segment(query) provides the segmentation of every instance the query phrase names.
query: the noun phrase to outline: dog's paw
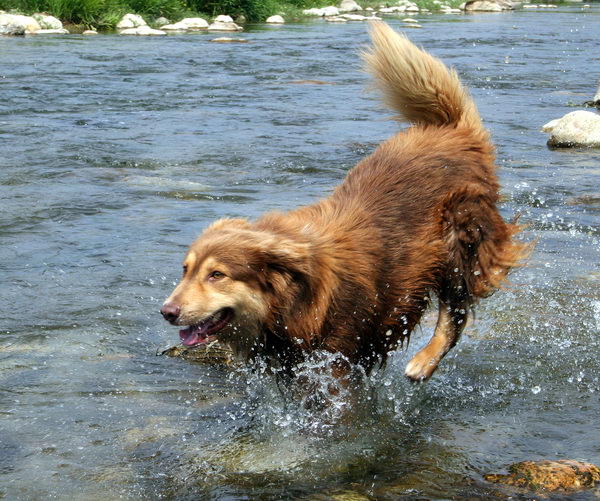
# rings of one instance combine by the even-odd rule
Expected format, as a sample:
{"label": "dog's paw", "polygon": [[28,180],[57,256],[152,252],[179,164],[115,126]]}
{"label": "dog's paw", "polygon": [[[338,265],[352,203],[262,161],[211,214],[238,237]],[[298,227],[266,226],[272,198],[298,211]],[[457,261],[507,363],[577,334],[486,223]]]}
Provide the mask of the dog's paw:
{"label": "dog's paw", "polygon": [[407,365],[405,371],[405,375],[411,380],[417,382],[421,382],[430,378],[433,373],[437,368],[439,361],[425,353],[421,351],[414,356]]}

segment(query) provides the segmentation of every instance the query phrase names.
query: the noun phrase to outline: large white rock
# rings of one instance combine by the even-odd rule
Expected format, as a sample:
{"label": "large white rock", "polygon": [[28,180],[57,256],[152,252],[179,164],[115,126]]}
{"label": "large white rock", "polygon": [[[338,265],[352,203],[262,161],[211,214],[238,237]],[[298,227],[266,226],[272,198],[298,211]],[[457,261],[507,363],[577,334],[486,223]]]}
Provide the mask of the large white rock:
{"label": "large white rock", "polygon": [[150,36],[160,36],[168,34],[165,31],[153,29],[148,26],[139,26],[141,27],[125,29],[120,31],[119,34],[124,35],[129,35]]}
{"label": "large white rock", "polygon": [[122,19],[117,23],[116,28],[119,30],[124,29],[139,28],[137,27],[147,26],[147,24],[141,16],[129,13],[129,14],[124,15]]}
{"label": "large white rock", "polygon": [[208,31],[241,31],[244,29],[232,21],[230,22],[224,22],[215,20],[213,23],[208,26]]}
{"label": "large white rock", "polygon": [[548,145],[552,146],[567,147],[575,147],[579,146],[592,147],[600,147],[600,115],[589,111],[578,110],[567,114],[561,118],[553,120],[542,127],[541,131],[552,134],[548,141]]}
{"label": "large white rock", "polygon": [[336,16],[340,13],[338,8],[334,6],[328,6],[323,8],[313,8],[302,11],[304,15],[312,16],[327,17],[332,16]]}
{"label": "large white rock", "polygon": [[218,15],[213,21],[213,22],[232,23],[235,21],[229,16],[227,15]]}
{"label": "large white rock", "polygon": [[209,26],[208,22],[202,18],[186,18],[176,23],[159,27],[162,31],[193,31],[204,30],[208,28]]}
{"label": "large white rock", "polygon": [[361,6],[354,0],[342,0],[338,8],[340,12],[350,12],[361,11],[363,10]]}
{"label": "large white rock", "polygon": [[273,15],[266,19],[266,23],[273,24],[284,24],[285,22],[284,18],[282,16],[278,15]]}
{"label": "large white rock", "polygon": [[42,14],[33,14],[33,18],[37,21],[41,28],[45,30],[56,30],[63,29],[63,25],[61,21],[55,17]]}
{"label": "large white rock", "polygon": [[21,29],[22,28],[25,33],[32,33],[37,31],[41,29],[41,27],[37,21],[33,17],[29,16],[18,15],[8,14],[0,14],[0,26],[6,26],[11,25],[15,28]]}

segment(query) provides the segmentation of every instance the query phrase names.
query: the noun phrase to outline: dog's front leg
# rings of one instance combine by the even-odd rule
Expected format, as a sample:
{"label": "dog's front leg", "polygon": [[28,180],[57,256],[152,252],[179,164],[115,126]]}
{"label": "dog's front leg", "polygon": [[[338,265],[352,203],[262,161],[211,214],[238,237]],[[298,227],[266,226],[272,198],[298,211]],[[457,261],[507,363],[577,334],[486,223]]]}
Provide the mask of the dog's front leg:
{"label": "dog's front leg", "polygon": [[439,306],[439,314],[437,324],[433,335],[428,344],[417,353],[410,361],[405,370],[405,375],[410,379],[416,381],[423,381],[429,378],[437,368],[440,361],[457,342],[466,323],[468,313],[467,312],[467,304],[446,302],[440,299]]}

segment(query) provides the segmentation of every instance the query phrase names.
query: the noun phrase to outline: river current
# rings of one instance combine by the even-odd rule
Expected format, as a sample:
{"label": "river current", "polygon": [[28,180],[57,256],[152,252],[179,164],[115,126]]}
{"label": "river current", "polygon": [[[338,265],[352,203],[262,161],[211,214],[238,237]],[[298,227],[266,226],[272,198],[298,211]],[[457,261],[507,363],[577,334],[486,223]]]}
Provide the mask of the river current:
{"label": "river current", "polygon": [[[210,34],[128,38],[115,35],[0,38],[0,498],[14,500],[329,500],[344,495],[366,500],[535,499],[485,483],[481,475],[521,460],[571,458],[600,463],[600,150],[549,150],[539,127],[592,99],[599,79],[600,7],[575,5],[552,10],[494,14],[417,16],[424,28],[407,30],[411,39],[456,68],[473,95],[497,146],[505,217],[521,214],[525,239],[538,242],[528,265],[512,274],[512,286],[481,303],[474,322],[428,384],[411,386],[401,374],[412,353],[430,337],[434,317],[427,317],[409,345],[366,381],[360,412],[336,425],[289,400],[269,377],[243,370],[227,370],[154,355],[158,349],[178,343],[177,330],[164,322],[157,311],[179,277],[181,261],[188,244],[216,217],[254,217],[268,210],[286,210],[327,195],[351,167],[399,128],[368,87],[357,53],[368,41],[364,23],[330,24],[318,21],[274,27],[251,25],[242,35],[247,44],[214,44]],[[567,499],[596,499],[589,491]]]}

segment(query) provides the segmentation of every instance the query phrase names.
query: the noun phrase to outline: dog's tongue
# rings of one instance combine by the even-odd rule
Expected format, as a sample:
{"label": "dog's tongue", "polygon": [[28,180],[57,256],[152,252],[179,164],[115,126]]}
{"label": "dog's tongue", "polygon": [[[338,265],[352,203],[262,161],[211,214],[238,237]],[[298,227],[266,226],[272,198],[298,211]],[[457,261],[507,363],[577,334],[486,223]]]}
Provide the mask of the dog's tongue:
{"label": "dog's tongue", "polygon": [[179,330],[179,335],[183,345],[188,346],[192,346],[203,343],[207,342],[208,337],[206,334],[207,329],[202,326],[190,326],[185,329]]}

